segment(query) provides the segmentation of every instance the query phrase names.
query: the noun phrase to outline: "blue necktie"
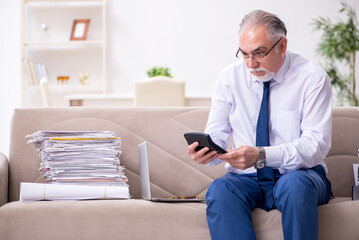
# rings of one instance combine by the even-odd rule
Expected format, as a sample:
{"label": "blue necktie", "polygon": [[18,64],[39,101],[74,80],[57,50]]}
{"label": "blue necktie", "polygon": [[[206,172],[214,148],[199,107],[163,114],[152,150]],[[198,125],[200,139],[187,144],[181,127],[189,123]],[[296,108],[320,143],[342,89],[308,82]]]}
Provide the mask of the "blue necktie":
{"label": "blue necktie", "polygon": [[[256,146],[270,146],[269,139],[269,120],[268,111],[269,89],[270,81],[263,83],[263,96],[259,115],[257,124],[256,133]],[[274,182],[273,171],[271,167],[266,166],[261,169],[257,169],[257,173],[258,181],[261,191],[261,199],[259,205],[260,208],[268,211],[273,208],[273,194]]]}

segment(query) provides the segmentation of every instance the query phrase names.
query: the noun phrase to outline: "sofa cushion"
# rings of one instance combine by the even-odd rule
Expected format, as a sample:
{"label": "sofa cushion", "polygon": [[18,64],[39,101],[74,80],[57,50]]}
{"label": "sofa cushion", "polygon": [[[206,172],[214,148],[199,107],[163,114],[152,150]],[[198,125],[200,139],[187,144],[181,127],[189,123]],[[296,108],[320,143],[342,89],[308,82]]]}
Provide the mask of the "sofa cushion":
{"label": "sofa cushion", "polygon": [[[7,239],[26,239],[30,240],[49,239],[108,239],[165,239],[193,239],[197,240],[210,238],[206,217],[206,203],[163,203],[140,200],[97,200],[95,201],[49,201],[27,202],[12,202],[0,207],[0,235]],[[320,224],[319,229],[319,239],[331,240],[344,239],[349,240],[358,238],[359,230],[356,226],[356,215],[352,212],[359,212],[359,201],[352,201],[348,198],[335,198],[327,205],[318,206]],[[252,211],[252,219],[257,239],[276,240],[283,239],[282,233],[281,214],[277,209],[269,212],[257,208]],[[52,236],[46,236],[49,232]]]}
{"label": "sofa cushion", "polygon": [[[135,198],[141,198],[137,152],[137,145],[144,141],[149,141],[151,185],[153,196],[159,197],[182,194],[194,195],[199,194],[203,196],[207,188],[213,179],[223,176],[226,172],[222,165],[214,167],[202,166],[194,163],[186,154],[187,145],[183,137],[183,132],[194,131],[203,131],[207,120],[209,111],[209,107],[179,108],[124,108],[118,107],[96,108],[84,108],[54,108],[18,109],[14,112],[12,125],[9,161],[10,168],[9,189],[9,201],[15,201],[19,199],[19,190],[20,182],[40,182],[44,181],[38,173],[38,169],[41,160],[34,146],[26,144],[25,136],[39,130],[113,130],[117,136],[121,137],[123,142],[121,160],[121,164],[125,166],[130,186],[130,194]],[[326,160],[329,169],[328,177],[332,182],[332,186],[335,196],[351,197],[351,187],[354,183],[353,172],[351,168],[351,163],[359,163],[358,152],[359,112],[357,107],[338,107],[333,109],[333,130],[332,147]],[[177,178],[165,176],[164,174],[174,173]],[[338,170],[338,166],[344,164],[345,170]]]}
{"label": "sofa cushion", "polygon": [[[152,239],[210,239],[205,212],[206,205],[203,203],[189,203],[183,204],[163,203],[159,203],[142,200],[99,200],[95,201],[50,201],[28,202],[12,202],[7,204],[0,208],[0,236],[4,239],[25,239],[29,240],[48,239],[81,239],[94,240],[105,239],[109,240],[126,239],[149,239],[148,236]],[[46,233],[51,233],[51,236],[47,236]]]}
{"label": "sofa cushion", "polygon": [[8,160],[5,154],[1,153],[0,154],[0,208],[3,204],[7,203],[8,187],[8,173],[9,169],[8,165]]}
{"label": "sofa cushion", "polygon": [[359,108],[355,107],[337,107],[333,109],[332,136],[332,145],[325,161],[328,166],[328,177],[331,182],[334,195],[340,197],[351,197],[352,185],[354,186],[353,163],[359,163],[358,151],[359,145]]}
{"label": "sofa cushion", "polygon": [[[182,134],[188,131],[203,131],[207,120],[209,108],[109,108],[79,108],[17,109],[14,114],[12,126],[9,161],[10,171],[10,202],[0,207],[0,237],[6,239],[160,239],[210,239],[205,213],[206,205],[202,203],[157,203],[139,200],[73,201],[62,202],[60,201],[18,202],[19,188],[20,182],[42,182],[43,180],[38,173],[38,168],[41,161],[34,146],[26,144],[25,135],[40,130],[112,130],[123,140],[121,164],[125,166],[130,186],[130,192],[134,198],[140,198],[140,187],[137,152],[137,145],[145,140],[149,142],[151,189],[154,197],[184,194],[188,195],[199,194],[203,196],[209,184],[216,178],[223,176],[225,172],[223,165],[212,167],[195,164],[186,154],[187,145]],[[331,180],[336,197],[327,205],[319,206],[319,239],[357,239],[359,235],[356,221],[359,210],[359,201],[350,201],[351,187],[354,183],[352,163],[359,163],[357,155],[359,124],[359,111],[355,108],[335,108],[333,112],[333,136],[332,147],[326,160],[329,170],[328,176]],[[267,212],[255,208],[252,212],[253,224],[257,239],[283,239],[281,225],[281,214],[277,209]]]}
{"label": "sofa cushion", "polygon": [[199,195],[203,196],[210,183],[216,178],[223,176],[225,172],[223,165],[213,167],[196,164],[187,154],[187,144],[183,136],[186,131],[204,131],[209,112],[209,107],[185,108],[133,108],[109,107],[105,108],[91,107],[55,108],[16,109],[13,116],[9,161],[10,168],[9,201],[15,201],[19,199],[19,190],[20,182],[44,182],[38,171],[41,160],[33,144],[26,144],[27,140],[25,136],[39,130],[54,130],[63,131],[100,130],[107,130],[114,131],[117,137],[121,137],[122,143],[122,153],[120,157],[121,165],[125,166],[125,173],[129,180],[130,192],[133,198],[141,198],[141,194],[137,146],[144,141],[148,141],[151,188],[153,197],[164,197],[172,195]]}

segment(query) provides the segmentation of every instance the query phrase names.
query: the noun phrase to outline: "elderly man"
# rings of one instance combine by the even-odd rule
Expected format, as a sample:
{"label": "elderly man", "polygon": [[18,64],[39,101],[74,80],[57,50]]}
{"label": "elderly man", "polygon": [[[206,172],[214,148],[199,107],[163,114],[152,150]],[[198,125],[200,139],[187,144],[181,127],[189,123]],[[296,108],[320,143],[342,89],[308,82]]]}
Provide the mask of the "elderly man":
{"label": "elderly man", "polygon": [[268,211],[276,207],[281,212],[284,238],[289,240],[318,239],[318,213],[317,206],[328,203],[331,195],[331,187],[326,175],[327,168],[323,160],[330,149],[331,139],[332,92],[328,76],[322,69],[300,56],[287,51],[286,26],[277,16],[263,11],[257,10],[246,15],[240,24],[238,57],[240,60],[225,68],[220,74],[213,93],[212,105],[207,125],[205,130],[219,146],[226,148],[232,134],[235,149],[221,155],[214,151],[206,153],[209,149],[205,148],[196,152],[198,141],[188,146],[188,153],[194,161],[200,164],[216,165],[224,161],[228,173],[223,177],[215,180],[210,186],[206,195],[207,207],[207,218],[212,239],[256,239],[251,220],[251,210],[258,207]]}

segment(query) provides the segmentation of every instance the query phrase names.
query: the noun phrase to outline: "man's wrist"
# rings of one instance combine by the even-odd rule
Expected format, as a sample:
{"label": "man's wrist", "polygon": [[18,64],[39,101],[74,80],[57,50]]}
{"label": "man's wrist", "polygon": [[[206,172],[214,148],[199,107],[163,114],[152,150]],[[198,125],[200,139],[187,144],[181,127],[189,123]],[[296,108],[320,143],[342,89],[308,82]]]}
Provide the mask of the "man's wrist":
{"label": "man's wrist", "polygon": [[258,153],[258,158],[255,164],[255,168],[258,169],[260,169],[266,166],[266,156],[265,149],[262,147],[257,147]]}

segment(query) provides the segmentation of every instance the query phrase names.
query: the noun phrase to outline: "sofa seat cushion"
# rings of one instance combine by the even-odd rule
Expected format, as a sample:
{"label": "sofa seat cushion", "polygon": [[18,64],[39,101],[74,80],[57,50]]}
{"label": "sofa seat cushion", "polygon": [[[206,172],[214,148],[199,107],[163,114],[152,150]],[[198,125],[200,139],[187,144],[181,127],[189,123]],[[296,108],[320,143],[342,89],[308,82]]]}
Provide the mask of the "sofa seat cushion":
{"label": "sofa seat cushion", "polygon": [[[0,208],[0,235],[7,239],[32,239],[36,240],[47,239],[155,239],[210,239],[206,218],[206,203],[160,203],[134,199],[132,200],[107,200],[85,201],[49,201],[27,202],[11,202]],[[359,234],[359,230],[356,226],[357,212],[359,212],[359,201],[352,201],[348,198],[335,198],[327,205],[319,206],[319,239],[356,239]],[[283,239],[282,233],[281,214],[277,209],[267,212],[257,208],[252,211],[253,222],[257,239],[271,239],[276,240]]]}
{"label": "sofa seat cushion", "polygon": [[108,240],[113,239],[150,239],[168,239],[210,239],[205,213],[206,203],[160,203],[134,199],[132,200],[107,200],[85,201],[49,201],[27,202],[13,202],[6,204],[0,208],[0,236],[5,237],[1,239],[26,239],[30,240],[51,239],[91,239],[95,240],[104,239]]}
{"label": "sofa seat cushion", "polygon": [[[337,240],[339,239],[354,240],[358,239],[359,233],[359,229],[357,226],[357,217],[359,210],[359,201],[352,201],[351,198],[345,197],[337,197],[329,201],[329,204],[318,206],[319,222],[319,240]],[[273,240],[279,240],[283,239],[282,231],[281,216],[280,212],[275,209],[268,212],[257,208],[252,211],[252,219],[257,239],[268,239],[268,233]]]}
{"label": "sofa seat cushion", "polygon": [[357,240],[359,235],[358,221],[359,205],[359,201],[352,201],[351,198],[341,197],[337,197],[331,200],[329,204],[320,206],[318,209],[319,215],[319,239],[327,240],[331,239],[335,240],[336,239]]}

